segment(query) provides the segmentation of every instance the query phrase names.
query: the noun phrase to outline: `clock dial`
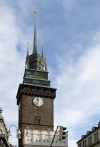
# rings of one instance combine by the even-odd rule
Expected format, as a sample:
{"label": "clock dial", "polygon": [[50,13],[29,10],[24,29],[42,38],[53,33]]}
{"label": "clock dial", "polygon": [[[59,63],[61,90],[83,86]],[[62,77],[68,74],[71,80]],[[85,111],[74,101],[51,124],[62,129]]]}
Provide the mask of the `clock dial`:
{"label": "clock dial", "polygon": [[36,97],[33,99],[33,103],[35,106],[39,106],[39,107],[43,105],[43,102],[42,98]]}
{"label": "clock dial", "polygon": [[38,106],[36,105],[38,105],[39,98],[37,97],[36,96],[33,100],[34,105]]}

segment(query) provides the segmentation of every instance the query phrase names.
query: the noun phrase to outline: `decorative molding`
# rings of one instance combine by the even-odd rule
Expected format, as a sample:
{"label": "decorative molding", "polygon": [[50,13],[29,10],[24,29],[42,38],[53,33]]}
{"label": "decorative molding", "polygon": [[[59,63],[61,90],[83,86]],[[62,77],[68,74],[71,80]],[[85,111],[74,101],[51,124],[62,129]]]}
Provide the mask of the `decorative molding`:
{"label": "decorative molding", "polygon": [[[39,124],[27,123],[23,123],[22,121],[22,125],[29,125],[34,127],[35,126],[40,126],[41,127],[42,126],[53,127],[55,126],[49,125],[45,125]],[[20,125],[20,127],[21,127],[21,126]]]}
{"label": "decorative molding", "polygon": [[30,94],[35,95],[49,97],[53,97],[51,98],[55,97],[55,93],[54,92],[50,92],[52,91],[48,89],[49,90],[46,90],[42,88],[38,89],[36,88],[32,89],[34,88],[25,88],[21,89],[20,93],[23,94]]}
{"label": "decorative molding", "polygon": [[18,92],[16,98],[17,96],[17,105],[19,102],[20,98],[22,94],[26,95],[30,95],[43,97],[50,98],[54,99],[56,96],[56,89],[54,89],[50,87],[51,88],[47,87],[36,86],[32,86],[21,84],[19,86]]}

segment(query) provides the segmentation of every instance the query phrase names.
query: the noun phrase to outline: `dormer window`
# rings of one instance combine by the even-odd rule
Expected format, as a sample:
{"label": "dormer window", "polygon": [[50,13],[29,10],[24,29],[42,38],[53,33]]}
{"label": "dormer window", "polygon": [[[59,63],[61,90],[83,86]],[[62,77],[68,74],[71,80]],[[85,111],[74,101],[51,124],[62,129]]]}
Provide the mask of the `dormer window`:
{"label": "dormer window", "polygon": [[98,128],[100,125],[100,121],[98,124]]}

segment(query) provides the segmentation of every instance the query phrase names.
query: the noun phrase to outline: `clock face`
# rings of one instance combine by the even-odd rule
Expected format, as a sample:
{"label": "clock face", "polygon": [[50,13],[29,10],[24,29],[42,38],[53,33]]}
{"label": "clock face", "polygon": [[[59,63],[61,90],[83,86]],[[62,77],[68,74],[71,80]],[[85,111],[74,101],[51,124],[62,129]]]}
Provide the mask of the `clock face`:
{"label": "clock face", "polygon": [[43,101],[42,98],[36,97],[33,99],[33,103],[34,105],[39,107],[43,105]]}

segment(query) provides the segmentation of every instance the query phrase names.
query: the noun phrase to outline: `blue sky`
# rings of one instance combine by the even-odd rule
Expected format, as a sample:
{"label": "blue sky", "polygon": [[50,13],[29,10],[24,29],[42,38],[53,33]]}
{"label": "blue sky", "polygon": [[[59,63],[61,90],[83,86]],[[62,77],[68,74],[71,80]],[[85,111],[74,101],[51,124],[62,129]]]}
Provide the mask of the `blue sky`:
{"label": "blue sky", "polygon": [[[27,39],[30,43],[30,55],[32,52],[33,43],[34,25],[34,6],[37,6],[38,13],[37,14],[37,21],[38,43],[38,49],[41,54],[42,47],[42,43],[44,43],[44,50],[47,57],[47,61],[49,70],[49,78],[51,81],[51,86],[57,88],[57,96],[55,100],[55,127],[59,124],[67,127],[69,132],[69,147],[76,147],[76,143],[86,131],[91,130],[92,126],[97,126],[97,124],[100,120],[100,78],[100,11],[100,0],[45,0],[22,0],[18,1],[8,0],[0,1],[0,79],[1,83],[0,90],[0,106],[3,110],[3,114],[5,118],[8,127],[13,124],[17,125],[17,114],[16,95],[19,83],[22,83],[23,76],[24,72],[26,52],[27,46]],[[12,128],[13,136],[9,138],[12,144],[16,144],[15,132],[15,128]]]}

